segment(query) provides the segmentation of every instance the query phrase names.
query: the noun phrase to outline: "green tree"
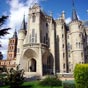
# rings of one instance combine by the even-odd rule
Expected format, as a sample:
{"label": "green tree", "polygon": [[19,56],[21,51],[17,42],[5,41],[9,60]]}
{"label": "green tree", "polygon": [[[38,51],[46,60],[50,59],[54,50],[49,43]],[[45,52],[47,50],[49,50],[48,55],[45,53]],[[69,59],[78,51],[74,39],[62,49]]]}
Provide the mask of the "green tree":
{"label": "green tree", "polygon": [[51,88],[55,86],[62,86],[62,81],[56,77],[49,76],[47,77],[41,81],[40,80],[40,85],[43,86],[50,86]]}
{"label": "green tree", "polygon": [[4,59],[3,58],[2,52],[0,52],[0,60]]}
{"label": "green tree", "polygon": [[10,86],[10,88],[18,88],[22,85],[24,81],[24,76],[23,78],[24,72],[23,68],[22,70],[19,70],[19,64],[16,68],[16,70],[12,68],[11,67],[10,71],[7,72],[7,82]]}
{"label": "green tree", "polygon": [[5,23],[8,17],[9,16],[4,16],[0,17],[0,38],[2,36],[6,36],[4,35],[8,34],[8,30],[11,28],[2,28],[2,27]]}
{"label": "green tree", "polygon": [[[3,26],[5,23],[8,17],[9,16],[4,16],[0,17],[0,39],[2,36],[6,36],[4,35],[9,34],[8,31],[10,28],[3,28]],[[4,59],[3,58],[2,52],[0,50],[0,60]],[[1,48],[1,43],[0,46]]]}
{"label": "green tree", "polygon": [[76,84],[76,88],[88,88],[88,64],[77,64],[74,70],[74,76]]}

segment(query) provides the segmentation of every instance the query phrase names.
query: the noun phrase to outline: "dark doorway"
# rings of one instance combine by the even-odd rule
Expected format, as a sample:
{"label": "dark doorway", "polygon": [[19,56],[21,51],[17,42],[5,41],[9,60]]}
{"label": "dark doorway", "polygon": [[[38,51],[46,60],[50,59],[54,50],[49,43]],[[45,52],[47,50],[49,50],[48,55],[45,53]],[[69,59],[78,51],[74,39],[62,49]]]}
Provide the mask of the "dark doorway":
{"label": "dark doorway", "polygon": [[43,75],[52,75],[53,73],[53,57],[51,53],[47,58],[46,61],[46,63],[43,63]]}
{"label": "dark doorway", "polygon": [[32,58],[31,61],[30,71],[32,72],[36,72],[36,60]]}

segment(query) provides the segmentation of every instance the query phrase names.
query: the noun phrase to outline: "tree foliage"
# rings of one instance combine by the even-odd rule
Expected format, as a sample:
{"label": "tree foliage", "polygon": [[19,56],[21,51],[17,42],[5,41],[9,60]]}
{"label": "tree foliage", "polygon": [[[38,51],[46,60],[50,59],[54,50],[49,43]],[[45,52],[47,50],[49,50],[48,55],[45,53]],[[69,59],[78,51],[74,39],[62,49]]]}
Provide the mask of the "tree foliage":
{"label": "tree foliage", "polygon": [[44,86],[52,86],[50,87],[57,86],[62,86],[62,81],[56,78],[57,77],[51,77],[49,76],[47,77],[39,83],[41,84],[39,85]]}
{"label": "tree foliage", "polygon": [[4,16],[0,17],[0,37],[5,35],[8,34],[8,30],[11,28],[2,28],[2,27],[5,23],[8,17],[9,16]]}
{"label": "tree foliage", "polygon": [[[3,26],[5,23],[8,17],[8,16],[2,16],[2,17],[0,17],[0,39],[2,36],[5,36],[6,34],[9,34],[8,31],[10,28],[2,28],[5,27]],[[2,60],[3,58],[2,52],[0,51],[0,60]],[[0,44],[0,47],[1,47],[1,44]],[[3,27],[2,27],[3,26]]]}
{"label": "tree foliage", "polygon": [[76,88],[88,88],[88,64],[77,64],[74,70],[74,76],[76,83]]}
{"label": "tree foliage", "polygon": [[16,70],[12,68],[11,68],[9,72],[7,72],[7,81],[11,88],[19,88],[22,84],[24,81],[24,76],[23,78],[24,72],[23,70],[19,70],[19,65],[18,67],[17,65]]}
{"label": "tree foliage", "polygon": [[4,59],[3,58],[2,52],[0,52],[0,60]]}

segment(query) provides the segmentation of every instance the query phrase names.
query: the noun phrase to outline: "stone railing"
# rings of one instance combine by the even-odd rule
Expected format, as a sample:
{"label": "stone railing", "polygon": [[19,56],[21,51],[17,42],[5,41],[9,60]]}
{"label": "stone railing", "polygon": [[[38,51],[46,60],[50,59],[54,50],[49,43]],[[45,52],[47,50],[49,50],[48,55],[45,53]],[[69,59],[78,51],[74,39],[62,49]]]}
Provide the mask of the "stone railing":
{"label": "stone railing", "polygon": [[56,76],[57,74],[58,78],[74,78],[74,77],[73,73],[57,73]]}
{"label": "stone railing", "polygon": [[25,47],[23,48],[28,47],[40,47],[44,48],[48,47],[46,44],[42,43],[28,43],[30,44],[26,44],[22,45]]}

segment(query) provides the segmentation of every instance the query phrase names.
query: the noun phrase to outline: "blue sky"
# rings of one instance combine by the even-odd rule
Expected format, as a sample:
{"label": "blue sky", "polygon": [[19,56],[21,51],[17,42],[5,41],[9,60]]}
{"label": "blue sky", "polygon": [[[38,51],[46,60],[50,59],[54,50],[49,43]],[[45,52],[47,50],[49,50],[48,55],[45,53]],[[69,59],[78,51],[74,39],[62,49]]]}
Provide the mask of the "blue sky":
{"label": "blue sky", "polygon": [[[47,2],[41,2],[41,6],[46,10],[44,11],[53,11],[53,13],[54,17],[58,17],[58,16],[61,12],[62,11],[64,10],[66,14],[66,17],[71,17],[72,9],[72,0],[47,0]],[[88,0],[74,0],[75,4],[75,6],[77,13],[80,18],[80,19],[84,20],[88,19],[88,16],[86,11],[88,8]]]}
{"label": "blue sky", "polygon": [[[28,8],[36,2],[40,4],[41,8],[43,8],[46,13],[49,14],[51,11],[53,14],[53,16],[55,19],[60,17],[62,11],[65,11],[66,15],[66,22],[67,22],[71,21],[72,9],[72,0],[0,0],[0,15],[1,17],[4,13],[4,15],[8,15],[9,17],[6,25],[4,26],[7,26],[11,28],[12,28],[9,32],[10,34],[6,36],[1,39],[0,38],[1,44],[4,46],[1,48],[0,49],[3,53],[4,55],[4,59],[6,59],[7,51],[8,42],[8,38],[11,38],[14,32],[15,28],[17,29],[15,30],[19,30],[23,19],[24,13],[26,17],[26,22],[27,20],[28,15],[29,11],[28,13]],[[88,11],[88,0],[74,0],[75,4],[75,6],[78,16],[80,20],[88,20],[88,15],[86,11],[87,9]]]}
{"label": "blue sky", "polygon": [[[64,10],[66,14],[66,17],[71,17],[72,9],[72,0],[40,0],[40,4],[42,8],[43,8],[45,12],[49,13],[51,10],[53,13],[53,17],[56,18],[62,13],[60,12]],[[88,8],[88,0],[74,0],[77,13],[80,18],[80,19],[84,20],[88,19],[88,15],[86,11]],[[10,6],[7,2],[11,0],[0,0],[0,9],[1,7],[0,12],[0,16],[4,13],[5,14],[9,14]],[[21,2],[25,1],[24,2],[28,0],[20,0]]]}

